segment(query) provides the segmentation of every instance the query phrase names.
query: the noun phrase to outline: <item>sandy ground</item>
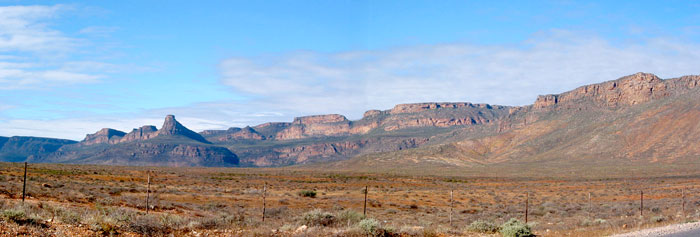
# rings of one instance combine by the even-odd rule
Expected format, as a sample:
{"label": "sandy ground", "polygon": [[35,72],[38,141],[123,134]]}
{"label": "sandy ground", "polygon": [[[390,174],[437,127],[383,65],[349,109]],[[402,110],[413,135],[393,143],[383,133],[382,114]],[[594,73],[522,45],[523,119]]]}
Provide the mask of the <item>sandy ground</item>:
{"label": "sandy ground", "polygon": [[627,237],[650,236],[671,236],[675,237],[686,236],[699,236],[700,232],[700,222],[695,222],[693,223],[689,223],[669,225],[667,226],[648,229],[627,233],[615,235],[611,237]]}

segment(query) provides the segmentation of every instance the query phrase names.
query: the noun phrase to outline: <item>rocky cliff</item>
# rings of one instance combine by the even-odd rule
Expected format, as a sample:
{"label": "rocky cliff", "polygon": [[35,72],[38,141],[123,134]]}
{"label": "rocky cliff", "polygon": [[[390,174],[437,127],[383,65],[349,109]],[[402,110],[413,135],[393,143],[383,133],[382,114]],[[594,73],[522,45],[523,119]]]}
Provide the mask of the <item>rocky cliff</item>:
{"label": "rocky cliff", "polygon": [[[497,132],[482,130],[474,136],[463,135],[459,138],[430,144],[405,152],[370,153],[330,165],[324,168],[374,170],[389,169],[396,166],[409,167],[418,171],[429,169],[455,167],[463,169],[492,170],[505,170],[508,166],[514,170],[571,170],[571,167],[585,168],[587,172],[594,172],[598,169],[616,170],[626,166],[661,168],[668,165],[685,164],[679,167],[700,167],[700,122],[700,76],[687,76],[663,80],[652,74],[639,73],[610,81],[584,86],[559,94],[539,96],[533,105],[510,109],[509,115],[499,118]],[[501,167],[494,169],[488,167]]]}
{"label": "rocky cliff", "polygon": [[561,161],[584,160],[597,161],[601,159],[642,160],[650,162],[663,162],[700,156],[700,85],[700,76],[687,76],[664,80],[652,74],[638,73],[614,80],[580,87],[564,93],[539,96],[532,105],[515,107],[458,102],[399,104],[388,110],[368,110],[360,120],[349,120],[344,115],[332,114],[297,117],[292,122],[270,122],[251,127],[204,131],[198,134],[186,128],[171,115],[167,116],[160,130],[150,124],[126,133],[111,129],[104,129],[89,135],[78,144],[32,141],[30,146],[7,145],[18,143],[10,138],[0,137],[0,144],[7,154],[15,154],[13,160],[31,159],[35,161],[109,164],[223,166],[277,166],[346,160],[352,157],[355,163],[337,163],[370,167],[385,165],[439,163],[441,167],[499,164],[506,162],[526,162],[536,164],[543,161]]}
{"label": "rocky cliff", "polygon": [[99,131],[93,134],[88,134],[86,137],[81,143],[85,145],[89,145],[101,143],[105,143],[114,144],[120,142],[122,138],[127,134],[124,132],[108,128],[104,128]]}
{"label": "rocky cliff", "polygon": [[571,91],[555,95],[543,95],[538,97],[534,104],[535,108],[539,109],[551,107],[555,105],[570,105],[576,103],[588,102],[601,107],[617,108],[623,106],[635,105],[647,102],[651,100],[670,96],[671,95],[685,93],[697,87],[700,82],[700,76],[686,76],[672,79],[664,80],[652,74],[640,72],[632,75],[623,77],[616,80],[595,84],[583,86]]}
{"label": "rocky cliff", "polygon": [[203,136],[221,142],[246,139],[259,140],[267,139],[274,140],[290,140],[319,137],[361,135],[367,134],[376,129],[386,132],[404,129],[427,127],[442,127],[461,126],[494,123],[500,118],[508,114],[511,107],[505,106],[494,106],[486,104],[458,103],[417,103],[415,104],[403,104],[397,105],[392,109],[384,111],[376,110],[367,111],[361,120],[350,121],[345,116],[334,114],[297,117],[290,123],[268,123],[259,125],[244,131],[239,128],[231,128],[227,130],[212,130],[201,132]]}
{"label": "rocky cliff", "polygon": [[147,125],[134,130],[127,134],[116,130],[105,128],[96,133],[87,135],[83,141],[77,144],[63,146],[52,153],[30,159],[35,162],[83,163],[100,164],[123,165],[183,166],[236,166],[239,162],[238,156],[225,147],[214,146],[201,135],[190,130],[178,122],[173,115],[167,115],[162,126],[159,131],[155,126]]}

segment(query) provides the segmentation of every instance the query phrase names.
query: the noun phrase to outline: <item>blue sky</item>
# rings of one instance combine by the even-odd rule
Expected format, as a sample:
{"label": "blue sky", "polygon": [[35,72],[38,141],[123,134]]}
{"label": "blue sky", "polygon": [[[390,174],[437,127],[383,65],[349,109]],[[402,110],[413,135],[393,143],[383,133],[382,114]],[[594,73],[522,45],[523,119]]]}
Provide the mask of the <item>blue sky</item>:
{"label": "blue sky", "polygon": [[640,71],[655,73],[664,78],[700,73],[700,4],[686,1],[289,1],[55,1],[0,1],[0,136],[25,135],[80,139],[104,126],[126,130],[146,124],[160,125],[165,114],[174,114],[187,126],[197,130],[253,125],[269,121],[290,121],[293,117],[312,114],[339,113],[357,120],[366,109],[390,109],[394,104],[430,101],[464,101],[510,105],[529,105],[539,94],[558,93],[586,84],[610,80]]}

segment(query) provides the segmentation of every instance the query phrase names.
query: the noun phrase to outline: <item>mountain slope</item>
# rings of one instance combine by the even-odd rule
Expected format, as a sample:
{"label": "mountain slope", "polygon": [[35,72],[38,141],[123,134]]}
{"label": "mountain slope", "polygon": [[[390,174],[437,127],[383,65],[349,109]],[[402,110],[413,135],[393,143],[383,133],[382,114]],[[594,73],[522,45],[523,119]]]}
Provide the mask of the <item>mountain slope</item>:
{"label": "mountain slope", "polygon": [[128,133],[106,128],[101,130],[94,134],[88,134],[84,140],[76,144],[63,146],[55,152],[44,156],[29,160],[36,162],[69,163],[86,163],[93,164],[155,166],[237,166],[239,162],[238,157],[231,151],[223,147],[214,146],[200,135],[186,128],[177,121],[173,115],[167,115],[160,130],[151,125],[143,126]]}
{"label": "mountain slope", "polygon": [[14,137],[0,137],[0,161],[13,162],[19,162],[24,161],[29,157],[44,155],[54,152],[64,145],[73,144],[77,142],[63,139],[46,138],[13,136]]}
{"label": "mountain slope", "polygon": [[698,163],[700,159],[700,77],[692,76],[663,80],[651,74],[640,73],[611,81],[582,87],[557,95],[540,96],[534,104],[503,120],[499,129],[507,128],[504,132],[484,133],[480,136],[442,143],[406,151],[369,154],[325,166],[340,169],[375,169],[379,167],[396,166],[428,169],[449,167],[476,168],[486,170],[490,167],[515,166],[530,168],[534,166],[561,167],[598,167],[602,165],[614,166],[622,164],[633,164],[659,166],[675,163]]}

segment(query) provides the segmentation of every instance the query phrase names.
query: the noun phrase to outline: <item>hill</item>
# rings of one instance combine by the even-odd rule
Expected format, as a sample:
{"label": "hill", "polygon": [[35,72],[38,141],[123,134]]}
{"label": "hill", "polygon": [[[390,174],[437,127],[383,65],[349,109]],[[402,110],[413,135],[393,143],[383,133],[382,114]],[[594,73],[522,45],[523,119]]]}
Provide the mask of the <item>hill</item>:
{"label": "hill", "polygon": [[[505,106],[459,102],[400,104],[389,110],[368,110],[360,120],[349,120],[344,115],[333,114],[298,117],[291,122],[272,122],[253,126],[196,132],[189,130],[168,114],[161,129],[148,125],[125,132],[107,128],[86,136],[82,142],[55,143],[51,149],[27,149],[3,145],[0,161],[22,161],[132,165],[271,167],[293,165],[306,165],[310,168],[359,170],[414,170],[418,172],[437,169],[452,170],[456,175],[477,170],[481,172],[535,170],[546,167],[592,167],[613,172],[622,165],[633,166],[695,167],[700,150],[700,76],[687,76],[665,80],[649,73],[639,73],[614,80],[580,87],[564,93],[539,96],[531,106]],[[8,143],[6,138],[0,138],[0,145]]]}

